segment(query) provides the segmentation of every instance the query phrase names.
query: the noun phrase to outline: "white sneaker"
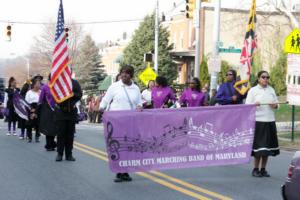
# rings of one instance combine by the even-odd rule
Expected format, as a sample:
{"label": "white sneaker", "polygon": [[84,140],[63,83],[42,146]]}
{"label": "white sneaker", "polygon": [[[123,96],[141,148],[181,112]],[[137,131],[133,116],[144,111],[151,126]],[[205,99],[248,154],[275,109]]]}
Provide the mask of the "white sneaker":
{"label": "white sneaker", "polygon": [[13,136],[17,136],[17,133],[15,132],[14,131]]}
{"label": "white sneaker", "polygon": [[24,137],[20,136],[19,138],[20,140],[24,140]]}
{"label": "white sneaker", "polygon": [[11,136],[11,133],[8,133],[5,135],[10,136]]}

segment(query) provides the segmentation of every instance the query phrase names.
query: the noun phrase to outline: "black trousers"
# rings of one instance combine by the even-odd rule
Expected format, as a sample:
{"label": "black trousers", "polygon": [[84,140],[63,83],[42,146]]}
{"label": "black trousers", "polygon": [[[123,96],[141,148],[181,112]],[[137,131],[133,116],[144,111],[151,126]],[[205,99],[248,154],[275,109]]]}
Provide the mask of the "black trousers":
{"label": "black trousers", "polygon": [[56,125],[57,124],[59,128],[59,132],[57,136],[57,150],[58,154],[63,155],[64,150],[66,156],[71,156],[72,154],[73,145],[75,128],[75,121],[69,120],[60,120],[56,121]]}
{"label": "black trousers", "polygon": [[45,148],[47,149],[51,149],[56,148],[56,144],[54,140],[55,138],[55,136],[46,136],[46,143]]}
{"label": "black trousers", "polygon": [[35,137],[38,138],[40,137],[39,127],[38,124],[31,124],[33,125],[28,125],[27,128],[27,135],[29,139],[32,139],[32,130],[34,127],[35,130],[35,134],[36,132]]}

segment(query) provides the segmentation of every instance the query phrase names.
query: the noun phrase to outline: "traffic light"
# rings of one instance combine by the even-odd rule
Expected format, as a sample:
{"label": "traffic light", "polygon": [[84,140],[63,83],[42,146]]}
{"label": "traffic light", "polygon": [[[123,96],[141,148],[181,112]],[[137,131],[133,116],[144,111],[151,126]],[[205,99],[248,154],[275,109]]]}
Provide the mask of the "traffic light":
{"label": "traffic light", "polygon": [[69,37],[68,31],[69,33],[69,28],[67,27],[65,27],[65,30],[66,42],[70,41],[69,40],[68,36]]}
{"label": "traffic light", "polygon": [[193,14],[194,10],[196,7],[196,0],[186,0],[186,18],[191,19],[193,18]]}
{"label": "traffic light", "polygon": [[11,40],[11,29],[12,29],[11,25],[9,25],[7,26],[7,30],[6,34],[9,40],[10,42]]}

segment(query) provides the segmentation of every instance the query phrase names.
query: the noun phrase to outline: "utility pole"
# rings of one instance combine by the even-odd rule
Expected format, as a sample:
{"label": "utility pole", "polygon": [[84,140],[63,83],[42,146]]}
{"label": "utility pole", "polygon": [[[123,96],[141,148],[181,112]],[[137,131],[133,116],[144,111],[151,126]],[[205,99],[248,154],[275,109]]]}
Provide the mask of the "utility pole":
{"label": "utility pole", "polygon": [[27,79],[30,79],[30,58],[26,57],[25,56],[27,67]]}
{"label": "utility pole", "polygon": [[155,27],[155,47],[154,64],[154,68],[156,73],[158,74],[158,51],[159,35],[159,0],[157,0],[156,5]]}
{"label": "utility pole", "polygon": [[196,0],[196,7],[194,11],[195,23],[194,23],[196,38],[195,37],[196,41],[195,60],[195,64],[194,77],[200,78],[200,16],[201,4],[201,0]]}
{"label": "utility pole", "polygon": [[[220,29],[220,14],[221,0],[215,0],[214,17],[214,21],[213,38],[213,57],[215,58],[219,56],[219,47]],[[212,94],[212,90],[217,88],[217,78],[218,72],[212,70],[211,75],[210,90],[210,94]]]}

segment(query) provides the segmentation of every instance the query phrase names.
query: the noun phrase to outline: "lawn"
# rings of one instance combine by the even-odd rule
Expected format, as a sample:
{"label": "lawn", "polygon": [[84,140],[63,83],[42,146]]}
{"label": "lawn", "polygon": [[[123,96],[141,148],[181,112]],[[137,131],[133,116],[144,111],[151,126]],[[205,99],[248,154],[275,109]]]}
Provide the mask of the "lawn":
{"label": "lawn", "polygon": [[[282,104],[280,105],[278,111],[277,109],[275,113],[276,117],[276,121],[278,122],[291,121],[292,119],[292,106],[291,106],[287,104]],[[300,121],[300,106],[296,106],[295,113],[295,121]]]}
{"label": "lawn", "polygon": [[[278,136],[282,138],[291,139],[291,132],[283,132],[285,133],[280,133]],[[294,134],[294,138],[295,140],[300,139],[300,132],[298,131],[297,130]]]}

